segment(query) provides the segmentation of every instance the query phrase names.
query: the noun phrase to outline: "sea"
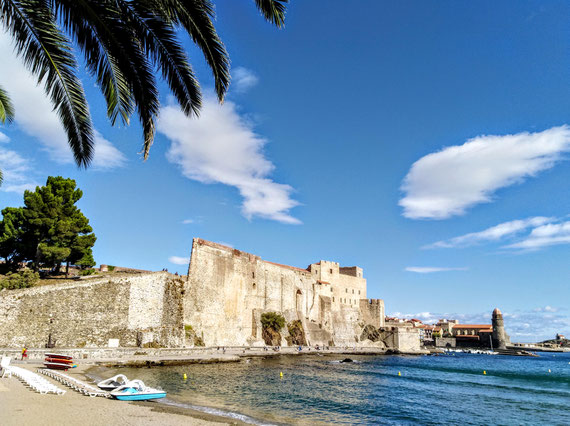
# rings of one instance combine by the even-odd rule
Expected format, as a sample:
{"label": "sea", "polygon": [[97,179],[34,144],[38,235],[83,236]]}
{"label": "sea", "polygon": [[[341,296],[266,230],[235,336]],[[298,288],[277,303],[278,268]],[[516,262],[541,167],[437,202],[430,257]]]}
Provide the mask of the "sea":
{"label": "sea", "polygon": [[435,356],[349,356],[355,362],[340,362],[347,356],[285,356],[263,359],[254,358],[237,363],[227,363],[145,368],[95,369],[92,374],[104,378],[123,373],[130,379],[142,379],[147,385],[167,390],[167,398],[158,403],[192,409],[254,424],[280,425],[284,424],[317,425],[323,424],[358,425],[456,424],[469,425],[570,425],[570,353],[539,353],[539,357],[523,357],[459,353]]}

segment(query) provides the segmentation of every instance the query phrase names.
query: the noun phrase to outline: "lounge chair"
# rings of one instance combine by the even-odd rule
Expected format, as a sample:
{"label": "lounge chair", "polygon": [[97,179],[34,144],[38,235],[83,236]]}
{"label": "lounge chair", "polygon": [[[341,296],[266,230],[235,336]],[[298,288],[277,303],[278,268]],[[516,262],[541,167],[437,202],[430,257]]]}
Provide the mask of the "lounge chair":
{"label": "lounge chair", "polygon": [[3,356],[0,362],[0,365],[2,373],[1,377],[3,378],[7,376],[7,377],[11,377],[12,372],[9,366],[11,359],[11,357],[7,357]]}

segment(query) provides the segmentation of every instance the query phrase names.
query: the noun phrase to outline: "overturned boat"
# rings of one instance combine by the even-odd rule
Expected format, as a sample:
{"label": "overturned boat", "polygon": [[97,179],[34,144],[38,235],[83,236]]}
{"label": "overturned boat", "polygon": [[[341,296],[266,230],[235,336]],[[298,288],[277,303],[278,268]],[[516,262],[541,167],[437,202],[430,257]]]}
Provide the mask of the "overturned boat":
{"label": "overturned boat", "polygon": [[119,400],[135,401],[136,400],[147,400],[158,399],[166,397],[166,392],[162,390],[148,387],[140,380],[132,380],[110,392],[111,396]]}
{"label": "overturned boat", "polygon": [[126,384],[130,381],[128,379],[125,375],[121,374],[118,374],[118,375],[102,381],[97,384],[98,387],[104,390],[110,391]]}

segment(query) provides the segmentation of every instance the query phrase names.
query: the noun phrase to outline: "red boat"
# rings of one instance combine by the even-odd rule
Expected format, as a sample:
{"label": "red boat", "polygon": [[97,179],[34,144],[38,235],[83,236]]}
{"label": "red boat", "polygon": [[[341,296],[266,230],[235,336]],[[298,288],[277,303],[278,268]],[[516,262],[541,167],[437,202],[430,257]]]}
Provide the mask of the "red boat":
{"label": "red boat", "polygon": [[45,353],[45,357],[53,358],[57,358],[62,359],[72,360],[72,356],[62,355],[64,354],[49,353]]}
{"label": "red boat", "polygon": [[44,364],[46,368],[51,369],[66,370],[73,367],[69,364],[56,362],[51,362],[46,361]]}
{"label": "red boat", "polygon": [[73,360],[69,359],[55,358],[47,357],[46,356],[45,361],[49,362],[58,363],[69,364],[73,364]]}

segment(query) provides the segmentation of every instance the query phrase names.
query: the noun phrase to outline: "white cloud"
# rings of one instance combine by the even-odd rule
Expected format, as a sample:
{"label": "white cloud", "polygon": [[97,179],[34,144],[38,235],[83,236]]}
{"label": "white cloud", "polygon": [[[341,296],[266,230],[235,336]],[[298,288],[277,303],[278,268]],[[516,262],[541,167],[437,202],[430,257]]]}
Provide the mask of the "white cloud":
{"label": "white cloud", "polygon": [[188,265],[190,261],[190,258],[188,257],[170,256],[168,259],[171,263],[179,265]]}
{"label": "white cloud", "polygon": [[423,274],[439,272],[458,271],[465,271],[469,269],[466,267],[406,267],[404,271],[419,273]]}
{"label": "white cloud", "polygon": [[[27,134],[39,140],[52,159],[60,164],[73,163],[73,155],[69,147],[66,134],[57,115],[43,90],[43,85],[37,85],[37,79],[31,75],[23,64],[21,59],[14,54],[10,37],[0,29],[0,55],[2,62],[0,69],[0,81],[3,87],[8,93],[14,105],[15,111],[15,121],[18,127]],[[120,166],[125,162],[123,154],[96,131],[95,138],[95,149],[93,163],[94,168],[105,169]]]}
{"label": "white cloud", "polygon": [[181,222],[184,224],[192,224],[196,222],[192,219],[186,219]]}
{"label": "white cloud", "polygon": [[33,190],[39,184],[33,180],[30,176],[32,173],[32,168],[29,161],[18,154],[17,152],[0,147],[0,168],[3,174],[3,183],[0,189],[5,192],[11,192],[22,193],[26,190]]}
{"label": "white cloud", "polygon": [[534,133],[525,132],[513,135],[495,136],[479,136],[471,139],[462,145],[448,147],[423,157],[414,163],[404,180],[401,188],[406,195],[398,202],[404,209],[403,216],[413,219],[443,219],[456,215],[464,214],[467,209],[477,204],[491,202],[493,194],[499,189],[522,181],[554,166],[556,162],[562,160],[562,154],[570,150],[570,127],[565,125]]}
{"label": "white cloud", "polygon": [[0,133],[0,143],[5,143],[10,141],[10,138],[5,134],[1,132]]}
{"label": "white cloud", "polygon": [[268,177],[275,167],[264,155],[263,148],[267,141],[253,131],[252,125],[240,116],[234,103],[228,101],[221,105],[208,93],[204,98],[202,110],[199,119],[186,117],[178,107],[170,106],[162,108],[157,130],[172,142],[166,156],[170,161],[180,166],[185,177],[204,183],[219,183],[236,187],[244,199],[242,205],[242,214],[249,219],[255,216],[290,224],[302,223],[289,214],[289,210],[298,205],[290,196],[293,190],[291,186],[274,182]]}
{"label": "white cloud", "polygon": [[546,307],[542,307],[536,308],[535,307],[534,312],[552,312],[550,313],[558,312],[559,310],[559,308],[553,307],[549,305],[544,306]]}
{"label": "white cloud", "polygon": [[526,238],[521,241],[505,246],[503,248],[511,249],[530,250],[528,251],[537,250],[548,246],[564,244],[570,244],[570,221],[558,223],[551,223],[536,227],[531,232]]}
{"label": "white cloud", "polygon": [[475,232],[456,237],[446,240],[439,241],[423,247],[427,249],[436,248],[442,248],[465,247],[487,242],[497,241],[517,234],[529,228],[539,226],[555,220],[554,218],[540,217],[532,217],[522,220],[515,220],[502,223],[479,232]]}
{"label": "white cloud", "polygon": [[232,84],[235,89],[237,93],[242,93],[246,91],[255,86],[258,82],[258,77],[250,70],[246,68],[242,67],[238,67],[232,71]]}

